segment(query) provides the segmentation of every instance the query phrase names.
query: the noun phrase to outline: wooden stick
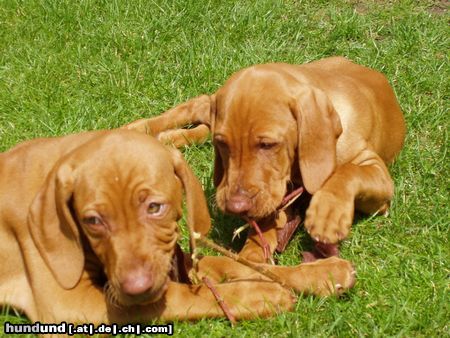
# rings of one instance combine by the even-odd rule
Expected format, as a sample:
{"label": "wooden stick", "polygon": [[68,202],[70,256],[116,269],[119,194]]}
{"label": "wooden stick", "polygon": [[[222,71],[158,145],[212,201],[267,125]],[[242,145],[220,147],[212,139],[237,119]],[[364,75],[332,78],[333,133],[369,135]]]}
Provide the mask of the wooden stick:
{"label": "wooden stick", "polygon": [[304,190],[303,186],[300,187],[294,190],[290,193],[284,197],[279,207],[278,206],[278,210],[284,210],[294,202],[297,198],[301,196],[304,191]]}
{"label": "wooden stick", "polygon": [[231,323],[233,327],[236,323],[236,319],[223,299],[207,277],[203,277],[202,279],[206,286],[209,288],[213,295],[216,299],[220,307],[224,313],[225,315]]}
{"label": "wooden stick", "polygon": [[271,257],[271,251],[270,247],[259,226],[255,220],[251,219],[247,219],[248,224],[257,232],[258,237],[259,237],[261,242],[260,244],[263,249],[263,253],[265,261],[266,263]]}
{"label": "wooden stick", "polygon": [[278,276],[272,272],[266,267],[264,265],[260,265],[252,262],[242,257],[237,254],[218,245],[212,241],[200,234],[201,233],[194,232],[194,238],[199,241],[199,243],[216,251],[227,257],[232,259],[260,273],[265,276],[271,280],[280,284],[281,286],[286,287],[286,283]]}

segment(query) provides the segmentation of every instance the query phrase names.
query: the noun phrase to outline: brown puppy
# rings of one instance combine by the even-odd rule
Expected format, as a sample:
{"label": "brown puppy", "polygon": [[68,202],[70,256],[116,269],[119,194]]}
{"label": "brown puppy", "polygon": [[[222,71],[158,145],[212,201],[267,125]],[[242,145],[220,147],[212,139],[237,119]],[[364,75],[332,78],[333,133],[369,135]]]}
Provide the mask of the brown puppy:
{"label": "brown puppy", "polygon": [[[314,239],[323,243],[336,243],[348,236],[354,214],[354,208],[365,213],[386,213],[393,194],[393,183],[386,167],[401,149],[405,134],[405,122],[393,91],[385,77],[377,71],[355,64],[343,57],[333,57],[302,65],[276,64],[257,65],[237,72],[212,96],[203,95],[178,106],[155,118],[137,121],[125,127],[158,134],[160,139],[174,140],[175,146],[204,138],[208,128],[212,130],[216,156],[215,163],[214,181],[217,188],[217,204],[223,211],[261,220],[262,225],[273,214],[289,189],[303,185],[313,196],[306,214],[305,227]],[[263,259],[261,250],[256,251],[252,242],[259,241],[255,236],[244,248],[245,255],[256,260]],[[273,230],[266,231],[272,252],[276,245],[276,236]],[[186,130],[165,130],[182,126],[188,123],[201,124],[197,128]]]}
{"label": "brown puppy", "polygon": [[[0,155],[0,235],[2,239],[0,254],[0,304],[6,304],[23,311],[33,321],[60,323],[64,321],[74,323],[119,323],[145,321],[157,318],[168,320],[224,316],[210,290],[203,285],[183,284],[169,278],[174,272],[173,260],[179,233],[177,223],[182,211],[182,186],[185,190],[190,230],[205,234],[209,230],[210,220],[201,186],[177,150],[166,148],[154,139],[140,133],[122,130],[91,132],[57,138],[39,139],[23,143]],[[199,276],[207,275],[217,282],[225,278],[246,279],[240,282],[217,284],[217,289],[238,319],[270,315],[279,310],[290,309],[293,304],[291,293],[284,288],[236,262],[222,257],[204,257],[199,262]],[[296,290],[324,295],[341,292],[354,284],[352,265],[346,261],[334,258],[319,262],[291,267],[274,267],[270,269]]]}

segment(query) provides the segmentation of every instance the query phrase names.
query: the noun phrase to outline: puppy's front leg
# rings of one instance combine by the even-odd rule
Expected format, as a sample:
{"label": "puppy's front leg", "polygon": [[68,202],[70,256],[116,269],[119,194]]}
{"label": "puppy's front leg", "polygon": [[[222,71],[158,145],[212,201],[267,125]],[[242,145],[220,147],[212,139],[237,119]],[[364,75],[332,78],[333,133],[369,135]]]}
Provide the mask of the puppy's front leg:
{"label": "puppy's front leg", "polygon": [[250,261],[257,263],[264,263],[271,259],[277,245],[277,237],[276,228],[273,226],[261,229],[263,235],[265,240],[270,248],[269,253],[270,257],[265,257],[264,253],[263,244],[260,237],[255,230],[251,229],[248,234],[246,241],[242,249],[239,253],[240,256]]}
{"label": "puppy's front leg", "polygon": [[353,220],[355,204],[357,209],[365,213],[386,212],[393,195],[393,183],[386,166],[380,157],[372,151],[365,150],[352,162],[339,166],[329,179],[325,183],[322,188],[313,195],[310,205],[306,213],[305,226],[311,237],[320,242],[327,243],[335,243],[347,237]]}
{"label": "puppy's front leg", "polygon": [[[216,299],[209,288],[204,285],[189,285],[170,282],[167,291],[161,300],[153,304],[132,307],[122,311],[115,311],[111,313],[111,321],[127,322],[132,321],[148,321],[152,319],[161,319],[166,321],[179,320],[194,320],[206,318],[224,317],[224,313],[218,304]],[[292,309],[295,299],[289,291],[274,282],[258,280],[259,281],[241,281],[218,284],[214,286],[236,319],[248,319],[273,315],[279,312]]]}
{"label": "puppy's front leg", "polygon": [[156,136],[161,132],[182,127],[191,124],[204,124],[209,125],[210,120],[211,100],[208,95],[201,95],[176,106],[163,113],[162,114],[152,118],[142,119],[137,120],[122,127],[123,129],[136,130],[136,131]]}
{"label": "puppy's front leg", "polygon": [[157,135],[157,139],[161,142],[165,144],[171,144],[177,148],[181,148],[183,146],[193,144],[200,144],[206,141],[209,135],[210,131],[208,126],[204,124],[200,124],[192,129],[173,129],[161,132]]}
{"label": "puppy's front leg", "polygon": [[261,242],[261,238],[254,229],[250,229],[245,243],[239,254],[242,257],[250,261],[257,263],[267,263],[267,259],[271,260],[278,244],[278,236],[277,232],[284,227],[287,221],[287,216],[285,212],[281,211],[276,218],[269,217],[269,218],[259,221],[258,222],[263,236],[270,249],[269,251],[270,257],[264,257],[263,243]]}
{"label": "puppy's front leg", "polygon": [[[354,286],[355,280],[355,271],[352,265],[349,261],[335,257],[331,257],[326,259],[320,259],[311,263],[303,263],[296,266],[280,266],[265,264],[259,265],[277,276],[280,280],[284,282],[286,287],[294,289],[297,293],[313,294],[319,296],[327,296],[335,294],[340,294]],[[217,281],[224,280],[232,280],[236,281],[243,280],[269,280],[264,275],[246,266],[226,257],[216,257],[208,256],[202,258],[199,262],[200,276],[206,276]]]}

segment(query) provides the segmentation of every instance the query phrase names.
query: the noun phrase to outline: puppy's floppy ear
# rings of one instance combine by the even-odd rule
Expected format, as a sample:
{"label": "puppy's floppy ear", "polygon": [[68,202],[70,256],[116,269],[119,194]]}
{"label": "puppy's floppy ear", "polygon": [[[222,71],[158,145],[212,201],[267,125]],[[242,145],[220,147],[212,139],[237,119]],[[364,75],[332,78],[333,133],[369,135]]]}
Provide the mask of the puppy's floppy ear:
{"label": "puppy's floppy ear", "polygon": [[60,162],[53,169],[48,176],[42,188],[36,196],[31,204],[28,219],[28,226],[33,240],[45,263],[52,273],[54,277],[63,288],[68,289],[75,287],[81,276],[84,265],[84,256],[78,228],[70,210],[69,203],[73,193],[73,183],[74,185],[73,170],[68,163]]}
{"label": "puppy's floppy ear", "polygon": [[[215,187],[219,186],[223,178],[224,172],[224,167],[223,160],[216,146],[214,146],[214,157],[215,155],[214,163],[214,167],[213,182]],[[211,103],[210,108],[211,106],[210,117],[210,128],[213,138],[216,124],[217,110],[216,93],[210,96]]]}
{"label": "puppy's floppy ear", "polygon": [[201,235],[206,235],[210,229],[211,225],[211,221],[205,196],[201,185],[179,151],[174,148],[169,148],[168,148],[172,155],[175,172],[182,182],[185,191],[188,214],[187,221],[189,229],[191,242],[191,248],[196,247],[193,244],[193,231],[203,234]]}
{"label": "puppy's floppy ear", "polygon": [[215,146],[214,153],[215,151],[214,158],[215,156],[214,163],[214,173],[213,178],[214,186],[217,187],[219,186],[223,178],[224,172],[223,160],[222,159],[219,152]]}
{"label": "puppy's floppy ear", "polygon": [[322,90],[309,86],[302,86],[296,96],[291,108],[296,117],[298,129],[298,151],[299,163],[304,186],[309,193],[313,194],[319,189],[333,172],[336,166],[336,144],[338,136],[342,133],[342,128],[339,117],[327,96]]}

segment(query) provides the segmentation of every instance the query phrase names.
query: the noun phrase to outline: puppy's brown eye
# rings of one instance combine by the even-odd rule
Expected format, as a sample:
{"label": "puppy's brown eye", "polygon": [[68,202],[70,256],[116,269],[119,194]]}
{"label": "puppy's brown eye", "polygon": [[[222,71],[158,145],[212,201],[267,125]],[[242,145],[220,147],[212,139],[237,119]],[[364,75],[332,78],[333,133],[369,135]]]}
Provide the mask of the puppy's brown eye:
{"label": "puppy's brown eye", "polygon": [[148,205],[147,213],[148,212],[150,214],[156,214],[160,212],[162,207],[162,205],[158,203],[153,202]]}
{"label": "puppy's brown eye", "polygon": [[103,224],[101,219],[100,218],[95,216],[90,216],[92,217],[86,217],[82,219],[83,223],[88,224],[86,225],[97,226]]}
{"label": "puppy's brown eye", "polygon": [[100,216],[90,215],[85,216],[87,217],[82,218],[82,222],[86,227],[87,230],[90,235],[95,236],[102,236],[105,232],[107,228],[107,226],[104,222],[102,218]]}

